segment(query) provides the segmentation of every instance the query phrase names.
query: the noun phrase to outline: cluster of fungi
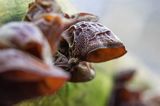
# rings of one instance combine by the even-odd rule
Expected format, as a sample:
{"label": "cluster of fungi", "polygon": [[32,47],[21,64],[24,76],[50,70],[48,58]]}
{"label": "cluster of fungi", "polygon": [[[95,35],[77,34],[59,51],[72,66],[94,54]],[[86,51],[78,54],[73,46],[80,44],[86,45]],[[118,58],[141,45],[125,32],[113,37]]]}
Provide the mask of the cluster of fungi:
{"label": "cluster of fungi", "polygon": [[135,76],[136,74],[136,69],[126,69],[124,70],[118,70],[120,71],[116,73],[113,78],[113,86],[112,91],[110,95],[109,100],[106,101],[106,106],[160,106],[160,98],[159,93],[154,94],[151,90],[147,91],[146,88],[141,88],[135,89],[133,86],[131,87],[128,86],[133,82],[131,82]]}
{"label": "cluster of fungi", "polygon": [[104,26],[98,23],[98,19],[95,15],[88,13],[79,13],[71,15],[63,12],[58,4],[53,0],[35,0],[34,2],[29,4],[29,8],[22,22],[12,22],[0,27],[0,81],[1,85],[0,90],[0,105],[5,106],[14,104],[23,100],[45,95],[52,94],[64,85],[67,81],[74,82],[84,82],[92,80],[95,76],[95,72],[91,64],[92,63],[96,63],[108,61],[119,57],[127,53],[123,44],[114,34],[114,33]]}

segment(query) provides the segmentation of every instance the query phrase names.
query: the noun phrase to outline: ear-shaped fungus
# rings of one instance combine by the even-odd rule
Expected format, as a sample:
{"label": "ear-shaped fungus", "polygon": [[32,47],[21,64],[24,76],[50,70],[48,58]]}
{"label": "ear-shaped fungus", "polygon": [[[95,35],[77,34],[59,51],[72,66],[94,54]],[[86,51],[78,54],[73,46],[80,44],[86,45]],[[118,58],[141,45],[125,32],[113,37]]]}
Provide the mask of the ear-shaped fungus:
{"label": "ear-shaped fungus", "polygon": [[86,62],[82,61],[84,62],[81,62],[75,66],[72,67],[70,71],[71,75],[70,81],[73,82],[86,82],[92,80],[95,76],[95,71],[92,66],[91,63]]}
{"label": "ear-shaped fungus", "polygon": [[97,17],[91,14],[85,13],[81,13],[77,14],[75,18],[68,18],[68,19],[66,18],[62,15],[61,15],[54,13],[48,13],[44,14],[40,16],[39,15],[39,19],[38,17],[34,22],[41,30],[44,34],[45,36],[48,40],[50,44],[53,51],[55,51],[57,48],[57,46],[61,37],[61,35],[63,32],[65,30],[76,23],[82,21],[86,21],[90,20],[95,21],[97,20]]}
{"label": "ear-shaped fungus", "polygon": [[71,61],[73,60],[68,60],[68,58],[64,55],[59,52],[58,51],[55,57],[55,65],[62,68],[67,71],[71,74],[70,79],[69,81],[72,82],[86,82],[92,80],[95,76],[95,71],[91,64],[91,63],[83,61],[79,62],[72,63]]}
{"label": "ear-shaped fungus", "polygon": [[66,79],[68,78],[68,74],[64,72],[60,69],[54,66],[52,66],[45,64],[39,59],[35,57],[25,53],[18,50],[12,49],[3,49],[5,50],[0,50],[0,74],[1,78],[19,82],[30,81],[38,81],[43,79],[47,79],[47,77],[51,79],[52,79],[53,76],[53,79]]}
{"label": "ear-shaped fungus", "polygon": [[29,6],[29,10],[28,10],[26,15],[24,19],[24,20],[29,21],[33,21],[38,20],[36,19],[40,17],[44,14],[49,13],[54,13],[52,12],[57,13],[62,13],[61,9],[55,0],[35,0],[35,2],[30,3]]}
{"label": "ear-shaped fungus", "polygon": [[29,55],[18,50],[10,49],[3,49],[5,50],[0,50],[0,80],[1,84],[0,93],[0,103],[6,103],[11,102],[15,103],[25,99],[33,98],[38,96],[42,96],[50,94],[52,94],[64,85],[67,80],[69,79],[69,75],[61,69],[58,68],[54,66],[50,66],[42,62],[42,61],[35,57]]}
{"label": "ear-shaped fungus", "polygon": [[55,0],[36,0],[36,1],[30,4],[29,9],[26,15],[24,20],[31,21],[35,23],[42,31],[47,38],[50,44],[53,53],[54,54],[53,50],[54,51],[57,49],[57,45],[61,36],[61,33],[72,25],[78,22],[83,21],[94,21],[94,22],[98,20],[97,16],[94,15],[89,13],[80,13],[72,15],[69,15],[62,12],[60,8],[57,4]]}
{"label": "ear-shaped fungus", "polygon": [[115,84],[116,83],[123,83],[124,84],[128,82],[135,76],[136,70],[134,69],[129,69],[125,71],[121,71],[117,73],[114,77]]}
{"label": "ear-shaped fungus", "polygon": [[91,64],[91,63],[86,62],[84,61],[73,64],[74,63],[70,63],[67,57],[59,53],[56,55],[55,61],[55,65],[62,68],[67,71],[71,74],[70,79],[69,81],[72,82],[86,82],[92,80],[95,76],[95,71]]}
{"label": "ear-shaped fungus", "polygon": [[94,22],[81,21],[71,26],[62,34],[63,38],[64,39],[68,42],[70,55],[72,57],[78,58],[81,60],[91,62],[102,62],[107,61],[112,59],[117,58],[125,54],[126,52],[125,48],[122,42],[118,39],[114,33],[104,26],[98,23]]}
{"label": "ear-shaped fungus", "polygon": [[52,56],[51,51],[49,45],[47,41],[44,37],[40,30],[33,24],[28,22],[14,22],[7,24],[1,27],[0,30],[0,49],[9,48],[13,48],[21,50],[29,53],[39,58],[44,60],[46,63],[51,64],[52,60]]}
{"label": "ear-shaped fungus", "polygon": [[35,0],[35,2],[30,3],[28,12],[27,13],[25,16],[24,20],[27,21],[29,21],[35,23],[40,29],[48,40],[52,50],[52,52],[53,56],[57,48],[57,43],[58,43],[61,36],[60,35],[62,31],[64,25],[63,24],[61,19],[62,19],[60,15],[60,13],[62,14],[61,8],[59,6],[55,0]]}
{"label": "ear-shaped fungus", "polygon": [[57,46],[61,37],[61,32],[62,34],[65,25],[64,24],[62,16],[61,16],[57,14],[43,14],[45,15],[41,16],[42,17],[38,19],[34,22],[39,28],[43,33],[46,38],[47,38],[52,50],[52,54],[54,54],[57,49]]}
{"label": "ear-shaped fungus", "polygon": [[142,97],[142,93],[141,90],[129,89],[128,90],[127,83],[134,77],[135,73],[135,70],[134,69],[130,69],[128,70],[123,71],[125,72],[120,72],[114,76],[113,89],[110,97],[109,104],[105,105],[108,106],[147,106],[145,105],[144,104],[141,97]]}
{"label": "ear-shaped fungus", "polygon": [[69,78],[69,74],[65,72],[61,69],[57,67],[52,65],[52,61],[53,61],[49,44],[40,31],[37,27],[30,23],[25,22],[21,22],[19,23],[11,23],[4,26],[0,29],[0,79],[0,83],[2,84],[0,88],[0,104],[3,103],[10,103],[9,106],[14,103],[18,102],[22,100],[39,96],[41,96],[53,93],[63,86],[65,83]]}

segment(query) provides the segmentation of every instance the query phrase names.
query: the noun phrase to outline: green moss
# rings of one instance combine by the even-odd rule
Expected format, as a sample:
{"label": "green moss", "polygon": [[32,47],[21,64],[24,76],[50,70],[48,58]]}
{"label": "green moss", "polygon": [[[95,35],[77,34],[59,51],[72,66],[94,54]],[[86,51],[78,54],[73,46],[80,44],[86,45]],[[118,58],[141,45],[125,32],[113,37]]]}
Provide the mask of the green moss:
{"label": "green moss", "polygon": [[32,2],[34,0],[0,0],[0,24],[2,24],[12,21],[20,21],[24,15],[27,10],[28,6],[28,3]]}

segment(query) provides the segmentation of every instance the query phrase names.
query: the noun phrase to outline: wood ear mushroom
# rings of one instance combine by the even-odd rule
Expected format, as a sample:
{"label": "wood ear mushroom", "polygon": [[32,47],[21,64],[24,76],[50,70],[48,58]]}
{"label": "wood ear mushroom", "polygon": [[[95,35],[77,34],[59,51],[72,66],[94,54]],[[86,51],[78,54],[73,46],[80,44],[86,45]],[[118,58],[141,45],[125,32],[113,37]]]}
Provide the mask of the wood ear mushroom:
{"label": "wood ear mushroom", "polygon": [[149,105],[145,105],[143,100],[142,99],[142,92],[143,94],[142,90],[134,89],[129,89],[128,84],[134,76],[136,72],[136,70],[134,69],[128,69],[121,72],[117,72],[119,73],[114,76],[113,87],[113,89],[111,95],[109,99],[109,103],[106,104],[106,106],[147,106]]}
{"label": "wood ear mushroom", "polygon": [[86,82],[92,80],[95,76],[95,71],[91,64],[92,63],[84,62],[80,62],[80,63],[71,68],[70,73],[71,73],[71,77],[70,81],[73,82]]}
{"label": "wood ear mushroom", "polygon": [[[69,74],[61,69],[53,65],[52,61],[53,61],[49,44],[42,34],[40,30],[33,24],[26,22],[13,23],[10,23],[0,28],[0,79],[1,85],[2,83],[0,90],[0,104],[7,103],[11,103],[8,105],[12,106],[11,105],[25,99],[33,98],[38,96],[42,96],[54,93],[55,92],[65,84],[65,83],[69,78]],[[29,92],[25,93],[27,89],[31,90]]]}
{"label": "wood ear mushroom", "polygon": [[122,42],[118,39],[114,33],[104,26],[100,24],[95,22],[91,22],[81,21],[71,26],[65,31],[64,32],[62,36],[68,42],[70,55],[72,57],[78,58],[83,61],[94,62],[102,62],[107,61],[112,59],[117,58],[125,54],[126,52],[125,48]]}
{"label": "wood ear mushroom", "polygon": [[71,60],[70,58],[70,60],[64,55],[59,52],[58,52],[56,56],[55,57],[55,65],[62,68],[67,71],[71,74],[70,79],[69,81],[72,82],[86,82],[92,80],[95,76],[95,71],[91,64],[91,63],[83,61],[80,62],[76,60]]}
{"label": "wood ear mushroom", "polygon": [[52,58],[51,50],[46,38],[44,37],[42,33],[34,24],[27,22],[13,22],[8,24],[7,24],[1,27],[0,30],[0,49],[13,48],[18,49],[31,54],[45,61],[46,63],[51,65],[52,63]]}
{"label": "wood ear mushroom", "polygon": [[42,14],[51,13],[58,13],[58,14],[62,13],[62,11],[60,7],[55,0],[34,0],[36,1],[29,4],[29,8],[26,15],[25,14],[24,20],[27,21],[34,21],[41,17],[42,16],[44,15]]}

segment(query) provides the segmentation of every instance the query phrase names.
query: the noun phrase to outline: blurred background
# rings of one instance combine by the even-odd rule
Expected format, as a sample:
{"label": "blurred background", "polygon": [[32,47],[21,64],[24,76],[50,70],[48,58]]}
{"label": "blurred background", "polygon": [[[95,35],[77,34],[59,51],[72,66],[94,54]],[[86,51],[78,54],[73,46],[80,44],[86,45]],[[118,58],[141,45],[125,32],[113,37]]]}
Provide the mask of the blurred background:
{"label": "blurred background", "polygon": [[[100,17],[100,21],[113,31],[124,43],[125,44],[128,51],[127,55],[126,55],[119,59],[120,63],[124,65],[118,65],[121,67],[133,67],[138,68],[138,69],[143,75],[144,76],[146,75],[148,80],[151,78],[152,82],[157,84],[160,81],[152,81],[155,80],[159,80],[160,68],[160,55],[159,57],[160,51],[160,19],[160,1],[158,0],[138,0],[140,1],[132,0],[81,0],[71,0],[71,1],[78,10],[92,13],[97,15]],[[146,74],[148,73],[148,77]]]}

